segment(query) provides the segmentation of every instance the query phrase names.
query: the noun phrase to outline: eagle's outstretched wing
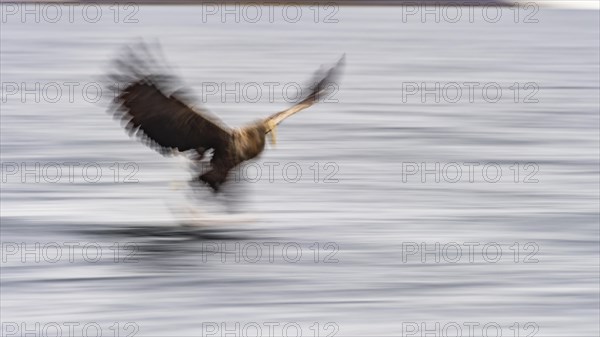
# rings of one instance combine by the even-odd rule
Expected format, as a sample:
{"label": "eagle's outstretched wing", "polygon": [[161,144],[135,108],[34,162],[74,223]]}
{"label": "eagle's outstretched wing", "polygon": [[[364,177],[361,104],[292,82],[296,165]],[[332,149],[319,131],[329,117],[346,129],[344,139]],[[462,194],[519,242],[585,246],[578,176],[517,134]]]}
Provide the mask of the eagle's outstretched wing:
{"label": "eagle's outstretched wing", "polygon": [[264,120],[268,131],[272,130],[280,123],[287,118],[294,114],[311,106],[315,103],[322,99],[326,99],[328,94],[332,92],[332,90],[337,88],[337,84],[335,82],[338,78],[345,61],[345,55],[340,58],[340,59],[335,66],[326,71],[318,71],[313,81],[314,85],[311,89],[310,93],[298,103],[291,107],[283,111],[273,114]]}
{"label": "eagle's outstretched wing", "polygon": [[230,129],[219,120],[203,109],[193,108],[189,94],[178,88],[182,85],[177,78],[170,74],[167,68],[157,62],[149,51],[147,46],[140,44],[135,51],[131,49],[116,61],[117,72],[109,76],[112,87],[116,92],[114,115],[122,120],[130,135],[136,134],[145,144],[163,154],[172,153],[175,149],[179,151],[195,150],[201,155],[209,148],[217,149],[226,145],[231,136]]}

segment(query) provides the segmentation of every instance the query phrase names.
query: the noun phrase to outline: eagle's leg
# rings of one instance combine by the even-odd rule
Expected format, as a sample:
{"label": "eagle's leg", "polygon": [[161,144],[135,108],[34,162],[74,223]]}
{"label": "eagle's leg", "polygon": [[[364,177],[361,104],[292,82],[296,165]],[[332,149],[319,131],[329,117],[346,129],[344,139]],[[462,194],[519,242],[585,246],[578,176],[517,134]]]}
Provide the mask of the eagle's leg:
{"label": "eagle's leg", "polygon": [[196,152],[193,158],[193,159],[197,161],[201,161],[205,156],[206,149],[202,147],[199,147],[195,149],[195,153]]}
{"label": "eagle's leg", "polygon": [[227,171],[219,170],[215,170],[213,169],[201,175],[199,179],[210,186],[214,191],[214,192],[218,192],[221,186],[225,181],[227,177],[228,173]]}

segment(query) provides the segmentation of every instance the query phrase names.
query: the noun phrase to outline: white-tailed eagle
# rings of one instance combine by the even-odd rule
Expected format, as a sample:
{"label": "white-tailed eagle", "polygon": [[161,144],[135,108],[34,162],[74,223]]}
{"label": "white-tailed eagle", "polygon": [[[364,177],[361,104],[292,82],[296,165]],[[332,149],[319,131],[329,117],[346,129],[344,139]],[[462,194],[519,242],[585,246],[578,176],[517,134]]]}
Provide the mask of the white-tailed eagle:
{"label": "white-tailed eagle", "polygon": [[200,175],[199,180],[209,185],[214,191],[218,191],[227,178],[230,170],[243,162],[256,157],[263,151],[267,134],[271,135],[273,143],[277,125],[287,118],[326,97],[336,85],[334,81],[341,70],[344,60],[344,56],[329,70],[318,72],[307,95],[290,108],[240,128],[230,128],[206,110],[195,105],[187,91],[181,89],[181,83],[166,66],[164,62],[158,62],[144,43],[133,46],[115,61],[115,72],[109,75],[112,90],[116,90],[114,115],[123,121],[126,129],[130,135],[135,135],[147,145],[164,155],[189,151],[195,151],[194,160],[201,160],[207,151],[212,150],[210,169]]}

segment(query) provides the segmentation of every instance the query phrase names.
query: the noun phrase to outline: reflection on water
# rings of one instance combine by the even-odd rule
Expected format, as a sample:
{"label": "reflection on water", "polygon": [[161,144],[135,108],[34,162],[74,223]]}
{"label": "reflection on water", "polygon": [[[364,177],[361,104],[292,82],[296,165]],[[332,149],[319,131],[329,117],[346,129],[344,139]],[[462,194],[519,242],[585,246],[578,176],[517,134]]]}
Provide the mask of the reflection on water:
{"label": "reflection on water", "polygon": [[[422,329],[456,323],[465,336],[471,321],[476,335],[486,335],[482,327],[499,328],[503,335],[598,336],[598,162],[598,29],[597,11],[540,10],[538,24],[526,25],[512,22],[439,24],[401,21],[398,8],[340,8],[338,24],[317,24],[306,18],[297,23],[224,24],[200,21],[197,7],[140,7],[139,23],[124,27],[113,22],[40,24],[10,22],[2,26],[2,82],[26,83],[28,88],[58,82],[65,96],[56,103],[26,95],[25,102],[3,85],[2,124],[2,269],[2,317],[4,333],[10,329],[58,323],[78,322],[77,331],[93,321],[105,335],[221,335],[229,328],[239,335],[255,335],[256,325],[265,337],[271,326],[275,335],[329,335],[346,336],[420,334]],[[218,90],[256,82],[264,93],[257,102],[219,94],[205,95],[206,106],[233,127],[288,107],[282,89],[285,83],[305,81],[317,67],[347,53],[347,68],[335,103],[324,103],[287,120],[279,129],[279,143],[239,175],[230,193],[215,197],[209,192],[190,189],[188,164],[183,158],[164,158],[127,136],[106,113],[107,96],[95,103],[78,90],[102,76],[119,46],[140,36],[159,39],[174,70],[199,94],[216,82]],[[423,81],[433,88],[456,82],[464,95],[455,103],[447,101],[458,89],[449,86],[437,104],[433,95],[415,91]],[[489,83],[502,89],[502,98],[493,104],[478,90]],[[66,96],[65,82],[78,82],[72,103]],[[467,82],[481,83],[470,102]],[[53,180],[55,169],[46,164],[55,162],[62,170],[59,179]],[[271,103],[266,83],[277,82]],[[227,212],[232,197],[235,201],[234,213]]]}

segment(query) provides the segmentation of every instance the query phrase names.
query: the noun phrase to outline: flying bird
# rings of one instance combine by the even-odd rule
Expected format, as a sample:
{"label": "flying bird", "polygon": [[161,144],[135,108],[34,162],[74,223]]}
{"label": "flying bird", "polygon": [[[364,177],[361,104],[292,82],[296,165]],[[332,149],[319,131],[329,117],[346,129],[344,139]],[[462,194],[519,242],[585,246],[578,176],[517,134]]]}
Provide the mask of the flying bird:
{"label": "flying bird", "polygon": [[202,172],[198,179],[208,185],[217,193],[226,181],[230,170],[240,164],[261,154],[265,146],[265,138],[269,135],[274,144],[276,140],[276,129],[279,124],[292,115],[311,106],[333,91],[336,85],[335,81],[339,74],[344,63],[344,55],[331,69],[318,71],[307,94],[291,107],[248,125],[231,129],[218,118],[200,106],[196,105],[189,90],[183,89],[181,82],[166,65],[166,62],[159,62],[144,43],[126,49],[126,53],[115,60],[115,72],[109,75],[111,88],[115,93],[113,115],[123,121],[123,125],[130,135],[135,135],[144,143],[164,155],[184,153],[192,153],[191,159],[199,162],[212,150],[209,169]]}

